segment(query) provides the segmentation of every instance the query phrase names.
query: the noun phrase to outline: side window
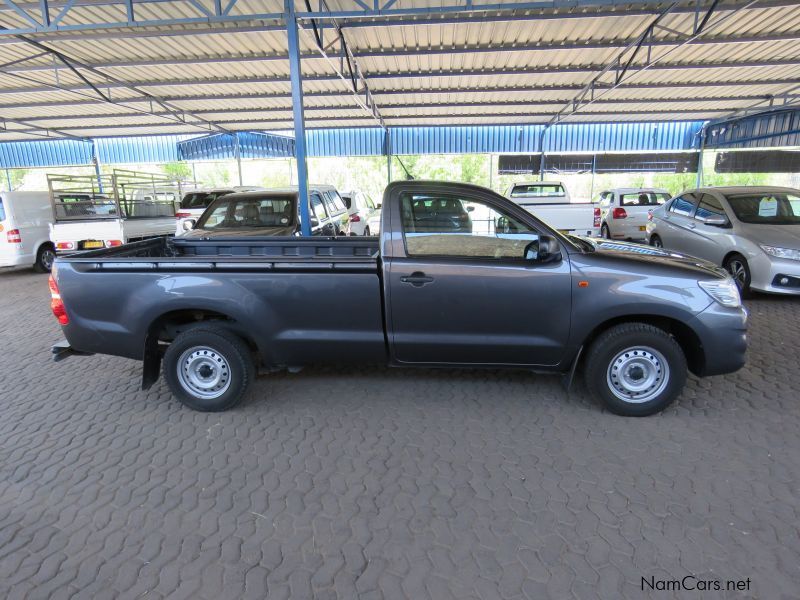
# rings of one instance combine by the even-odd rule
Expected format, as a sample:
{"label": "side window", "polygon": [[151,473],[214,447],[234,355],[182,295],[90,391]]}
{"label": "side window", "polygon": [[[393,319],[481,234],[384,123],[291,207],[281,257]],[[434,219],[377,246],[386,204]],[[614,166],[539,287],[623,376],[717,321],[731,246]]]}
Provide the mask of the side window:
{"label": "side window", "polygon": [[325,205],[327,209],[328,214],[332,216],[339,212],[336,208],[333,200],[329,192],[323,192],[323,196]]}
{"label": "side window", "polygon": [[701,198],[695,214],[695,219],[703,220],[713,216],[720,216],[727,219],[727,217],[721,202],[719,199],[709,194],[704,194]]}
{"label": "side window", "polygon": [[679,215],[686,216],[691,216],[694,208],[695,199],[692,194],[685,194],[678,197],[670,204],[669,212]]}
{"label": "side window", "polygon": [[514,217],[506,214],[484,201],[456,196],[406,193],[401,196],[401,212],[407,255],[412,256],[439,256],[465,258],[504,259],[524,259],[527,252],[538,250],[539,233]]}
{"label": "side window", "polygon": [[375,209],[375,207],[374,203],[370,197],[364,193],[363,197],[367,208],[371,209]]}
{"label": "side window", "polygon": [[311,207],[316,218],[320,221],[326,220],[327,216],[320,197],[318,194],[311,194]]}
{"label": "side window", "polygon": [[352,208],[352,203],[354,199],[354,195],[349,195],[351,196],[344,196],[343,199],[347,208],[350,209]]}
{"label": "side window", "polygon": [[613,202],[613,193],[608,191],[602,193],[600,197],[600,204],[604,207],[610,206]]}
{"label": "side window", "polygon": [[347,208],[344,202],[338,192],[334,190],[334,191],[330,192],[333,204],[337,212],[343,212],[347,210]]}

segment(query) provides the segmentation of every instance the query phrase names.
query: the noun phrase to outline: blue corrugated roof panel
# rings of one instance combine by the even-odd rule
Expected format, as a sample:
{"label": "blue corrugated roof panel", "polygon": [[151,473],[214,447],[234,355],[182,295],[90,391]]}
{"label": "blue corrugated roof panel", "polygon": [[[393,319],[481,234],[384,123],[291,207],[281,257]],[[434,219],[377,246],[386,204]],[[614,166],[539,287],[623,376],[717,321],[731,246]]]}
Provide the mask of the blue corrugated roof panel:
{"label": "blue corrugated roof panel", "polygon": [[[235,148],[236,144],[234,136],[230,134],[216,134],[183,141],[177,144],[177,152],[181,160],[221,160],[235,158],[236,154]],[[252,132],[237,132],[241,158],[269,158],[294,156],[294,140],[288,137],[272,134]]]}
{"label": "blue corrugated roof panel", "polygon": [[[371,156],[383,154],[384,140],[384,131],[380,128],[343,128],[341,129],[315,130],[308,130],[306,134],[307,150],[308,156],[314,157],[337,156]],[[344,154],[343,150],[349,152]]]}
{"label": "blue corrugated roof panel", "polygon": [[424,127],[400,127],[391,129],[392,149],[395,154],[452,154],[537,152],[542,125],[515,126],[499,125],[495,126]]}
{"label": "blue corrugated roof panel", "polygon": [[707,130],[706,147],[711,148],[719,147],[730,148],[756,148],[800,146],[800,110],[788,110],[771,113],[751,116],[732,121],[710,125]]}
{"label": "blue corrugated roof panel", "polygon": [[606,124],[583,124],[563,123],[549,128],[545,134],[544,147],[545,152],[606,152],[629,151],[673,151],[686,150],[699,147],[697,135],[702,128],[703,121],[690,122],[628,123]]}
{"label": "blue corrugated roof panel", "polygon": [[92,146],[90,142],[67,139],[54,140],[15,142],[0,143],[0,168],[22,168],[83,165],[92,164]]}
{"label": "blue corrugated roof panel", "polygon": [[242,158],[282,158],[293,157],[295,152],[294,138],[272,134],[252,132],[239,132],[235,135],[239,137],[240,151]]}
{"label": "blue corrugated roof panel", "polygon": [[115,138],[100,138],[96,140],[100,164],[147,163],[159,163],[172,162],[180,160],[177,147],[178,143],[197,137],[190,135],[164,135],[158,136],[123,137]]}

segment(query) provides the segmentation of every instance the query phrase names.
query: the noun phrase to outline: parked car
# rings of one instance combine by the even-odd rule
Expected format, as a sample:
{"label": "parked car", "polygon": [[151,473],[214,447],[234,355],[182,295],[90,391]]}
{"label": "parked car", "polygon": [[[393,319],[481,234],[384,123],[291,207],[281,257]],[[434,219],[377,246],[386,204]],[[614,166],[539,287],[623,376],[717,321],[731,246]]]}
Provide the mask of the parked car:
{"label": "parked car", "polygon": [[351,230],[351,235],[357,235],[364,236],[377,235],[379,231],[380,213],[380,204],[375,204],[369,195],[357,190],[341,194],[342,199],[347,207],[350,216]]}
{"label": "parked car", "polygon": [[115,170],[112,174],[97,178],[93,176],[54,175],[48,176],[48,181],[54,221],[50,228],[50,238],[57,252],[64,252],[117,246],[128,242],[175,234],[175,207],[182,195],[182,186],[181,182],[157,175],[120,170]]}
{"label": "parked car", "polygon": [[743,293],[753,290],[783,294],[800,294],[800,190],[780,187],[718,187],[691,190],[681,194],[653,212],[647,230],[649,245],[672,249],[699,257],[724,267],[732,276]]}
{"label": "parked car", "polygon": [[[603,243],[560,234],[513,203],[487,189],[465,184],[398,180],[384,191],[381,238],[176,238],[150,241],[57,258],[51,279],[52,307],[67,341],[52,348],[57,361],[73,354],[114,354],[144,361],[142,385],[146,389],[158,379],[161,363],[168,386],[185,405],[204,411],[227,410],[240,401],[259,367],[298,369],[310,363],[388,363],[394,366],[507,367],[566,374],[567,385],[580,365],[590,388],[612,412],[640,417],[663,409],[682,392],[688,369],[699,375],[730,373],[745,364],[746,318],[735,283],[722,270],[691,257],[624,242]],[[432,221],[415,207],[431,205],[457,203],[472,216],[472,227],[455,230],[450,219]],[[261,192],[226,196],[215,201],[221,205],[265,195]],[[242,209],[256,218],[260,210]]]}
{"label": "parked car", "polygon": [[605,191],[601,193],[598,200],[601,216],[600,236],[609,239],[620,239],[636,241],[645,241],[647,237],[646,226],[650,212],[670,199],[671,195],[667,190],[654,188],[618,188]]}
{"label": "parked car", "polygon": [[[256,236],[291,236],[300,233],[300,218],[298,206],[298,192],[296,188],[234,193],[217,197],[198,220],[187,219],[185,226],[192,226],[180,236],[192,239],[237,236],[249,237]],[[309,191],[312,235],[333,236],[349,235],[349,221],[345,206],[335,189],[329,186],[310,186]]]}
{"label": "parked car", "polygon": [[192,190],[184,194],[182,198],[175,214],[176,220],[176,226],[175,235],[182,235],[186,229],[183,224],[191,219],[197,220],[211,203],[218,198],[235,192],[252,191],[261,190],[266,188],[255,186],[249,187],[237,186],[227,188],[219,188]]}
{"label": "parked car", "polygon": [[515,183],[507,190],[506,197],[532,214],[546,222],[552,227],[563,233],[572,233],[581,235],[594,236],[598,235],[600,224],[600,209],[589,202],[572,202],[568,191],[561,182],[553,181],[531,181]]}
{"label": "parked car", "polygon": [[48,192],[0,192],[0,267],[25,266],[33,266],[37,271],[44,272],[50,271],[55,255],[54,247],[49,238],[49,228],[53,220],[52,207]]}

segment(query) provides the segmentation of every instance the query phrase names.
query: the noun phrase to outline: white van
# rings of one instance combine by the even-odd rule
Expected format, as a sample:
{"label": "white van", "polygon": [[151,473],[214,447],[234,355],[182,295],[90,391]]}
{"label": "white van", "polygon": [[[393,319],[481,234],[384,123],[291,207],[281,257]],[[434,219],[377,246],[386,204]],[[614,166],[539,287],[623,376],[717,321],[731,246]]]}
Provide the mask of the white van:
{"label": "white van", "polygon": [[41,272],[49,271],[55,257],[54,247],[49,238],[49,228],[53,220],[52,208],[48,192],[0,192],[0,267],[31,266]]}

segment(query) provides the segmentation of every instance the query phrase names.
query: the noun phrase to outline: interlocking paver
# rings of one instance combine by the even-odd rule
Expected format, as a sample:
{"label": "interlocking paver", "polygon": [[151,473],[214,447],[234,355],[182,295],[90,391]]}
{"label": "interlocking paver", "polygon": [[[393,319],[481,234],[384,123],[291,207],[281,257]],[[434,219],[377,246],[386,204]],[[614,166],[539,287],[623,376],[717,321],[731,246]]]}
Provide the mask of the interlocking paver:
{"label": "interlocking paver", "polygon": [[258,379],[243,406],[226,414],[195,414],[172,400],[163,382],[146,393],[139,391],[139,363],[112,357],[77,358],[53,365],[47,351],[61,334],[49,311],[46,277],[25,271],[0,274],[0,404],[0,597],[19,598],[409,598],[640,598],[642,576],[752,578],[751,592],[717,597],[797,598],[800,590],[800,371],[797,367],[800,299],[759,297],[749,301],[751,350],[747,367],[735,375],[702,380],[691,377],[681,399],[661,415],[635,421],[604,413],[591,401],[581,381],[568,396],[556,378],[509,371],[432,371],[315,367],[294,375],[281,373]]}

